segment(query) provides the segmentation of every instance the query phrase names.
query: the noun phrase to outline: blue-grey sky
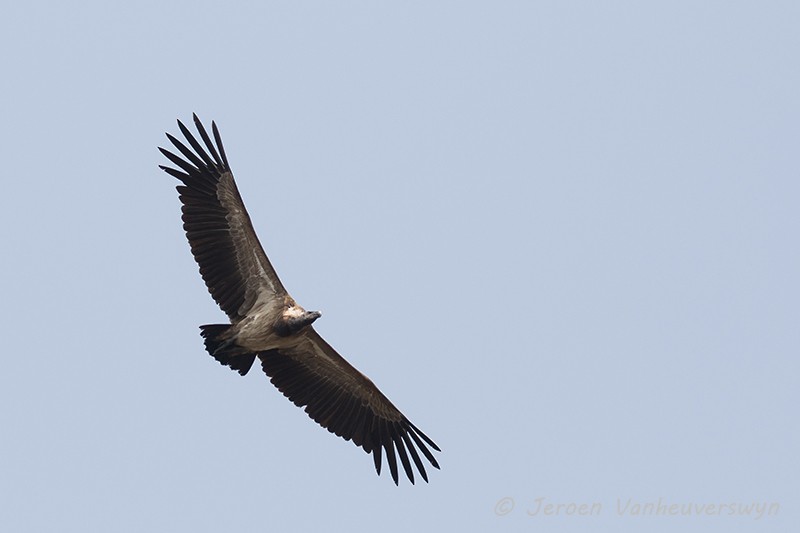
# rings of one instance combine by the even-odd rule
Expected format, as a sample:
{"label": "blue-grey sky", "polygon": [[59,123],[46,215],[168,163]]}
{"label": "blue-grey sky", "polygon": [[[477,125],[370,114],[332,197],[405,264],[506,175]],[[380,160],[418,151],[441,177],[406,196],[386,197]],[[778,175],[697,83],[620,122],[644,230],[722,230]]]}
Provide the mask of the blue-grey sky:
{"label": "blue-grey sky", "polygon": [[[3,370],[0,376],[0,530],[81,532],[330,531],[428,531],[445,524],[455,531],[788,531],[800,521],[798,394],[800,230],[800,5],[796,2],[463,2],[8,3],[0,20],[3,195],[0,225],[3,253]],[[164,161],[155,148],[193,112],[219,125],[235,175],[259,236],[286,287],[303,306],[324,311],[315,328],[441,446],[441,469],[417,486],[376,476],[369,455],[322,430],[255,371],[243,379],[205,354],[198,325],[225,321],[203,285],[182,231],[175,181],[156,167]],[[749,516],[728,514],[756,502]],[[661,499],[665,512],[646,514]]]}

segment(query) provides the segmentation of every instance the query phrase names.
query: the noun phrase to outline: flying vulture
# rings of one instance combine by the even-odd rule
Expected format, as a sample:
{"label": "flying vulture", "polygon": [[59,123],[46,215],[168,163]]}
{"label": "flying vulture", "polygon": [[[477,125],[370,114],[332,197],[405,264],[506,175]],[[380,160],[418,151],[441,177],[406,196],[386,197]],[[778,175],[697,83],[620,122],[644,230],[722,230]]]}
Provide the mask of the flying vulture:
{"label": "flying vulture", "polygon": [[289,295],[274,270],[257,237],[234,180],[216,123],[212,122],[213,141],[195,114],[194,120],[202,145],[179,119],[178,126],[189,146],[167,133],[168,139],[181,155],[159,147],[159,151],[178,168],[159,167],[182,182],[177,188],[182,205],[183,226],[202,277],[212,297],[228,316],[231,323],[200,326],[206,350],[218,361],[245,376],[257,357],[270,381],[290,400],[321,426],[372,454],[376,471],[380,476],[383,453],[386,457],[393,480],[398,485],[398,457],[409,480],[414,483],[413,463],[423,479],[428,482],[427,474],[419,452],[438,470],[439,466],[429,447],[440,452],[439,447],[404,416],[372,382],[337,353],[311,326],[322,315],[316,311],[306,311]]}

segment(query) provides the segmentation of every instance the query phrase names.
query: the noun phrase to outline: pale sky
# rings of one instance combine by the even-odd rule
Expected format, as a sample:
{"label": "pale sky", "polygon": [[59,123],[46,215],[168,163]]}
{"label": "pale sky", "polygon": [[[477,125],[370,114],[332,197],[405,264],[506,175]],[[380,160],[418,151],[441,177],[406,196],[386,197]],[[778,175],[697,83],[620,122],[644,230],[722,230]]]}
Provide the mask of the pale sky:
{"label": "pale sky", "polygon": [[[800,148],[800,5],[796,2],[342,2],[7,3],[0,21],[4,208],[0,210],[5,368],[0,375],[0,530],[17,532],[432,531],[444,526],[454,531],[785,532],[800,523],[798,384],[800,341]],[[257,368],[243,379],[205,354],[198,325],[225,321],[201,281],[181,227],[176,181],[156,168],[165,161],[156,149],[193,113],[218,124],[240,189],[262,242],[284,284],[302,306],[324,312],[315,328],[443,449],[428,485],[375,476],[371,456],[320,428],[274,388]]]}

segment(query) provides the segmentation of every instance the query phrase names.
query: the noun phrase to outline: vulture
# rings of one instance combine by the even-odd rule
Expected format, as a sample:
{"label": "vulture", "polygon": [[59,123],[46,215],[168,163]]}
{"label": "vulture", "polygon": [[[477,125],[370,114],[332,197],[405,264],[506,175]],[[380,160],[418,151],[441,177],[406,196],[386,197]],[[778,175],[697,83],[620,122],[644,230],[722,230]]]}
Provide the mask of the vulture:
{"label": "vulture", "polygon": [[275,272],[257,237],[235,182],[216,123],[210,124],[213,140],[197,116],[193,116],[199,139],[178,119],[178,125],[186,143],[167,133],[167,138],[180,155],[163,148],[158,149],[176,168],[160,165],[161,169],[182,182],[177,188],[182,206],[183,227],[203,279],[212,297],[229,318],[230,324],[200,325],[206,350],[216,361],[245,376],[258,358],[264,372],[278,390],[322,427],[372,454],[376,471],[379,475],[384,454],[394,483],[398,485],[398,459],[410,482],[414,484],[415,470],[427,483],[428,479],[422,455],[435,469],[440,467],[430,449],[440,451],[439,447],[398,410],[370,379],[350,364],[316,332],[311,324],[322,315],[317,311],[307,311],[290,296]]}

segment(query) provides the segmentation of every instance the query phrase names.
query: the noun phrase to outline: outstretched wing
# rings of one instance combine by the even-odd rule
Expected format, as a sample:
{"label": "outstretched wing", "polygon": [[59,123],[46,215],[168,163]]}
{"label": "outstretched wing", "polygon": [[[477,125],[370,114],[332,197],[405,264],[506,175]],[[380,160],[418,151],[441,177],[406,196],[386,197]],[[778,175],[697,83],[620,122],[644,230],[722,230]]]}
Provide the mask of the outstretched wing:
{"label": "outstretched wing", "polygon": [[370,380],[339,355],[313,328],[308,327],[302,335],[302,340],[295,348],[266,351],[259,354],[263,369],[277,388],[297,406],[304,407],[309,416],[323,427],[373,454],[376,469],[379,475],[384,451],[394,482],[398,483],[397,455],[409,480],[414,483],[412,461],[424,480],[429,481],[418,449],[437,470],[439,466],[428,446],[439,452],[439,447],[407,419]]}
{"label": "outstretched wing", "polygon": [[200,268],[200,272],[211,295],[225,313],[233,320],[246,316],[255,306],[274,301],[278,296],[282,300],[286,292],[268,259],[256,235],[234,180],[216,124],[212,122],[213,143],[197,116],[193,115],[194,122],[204,145],[200,144],[190,131],[178,120],[178,125],[191,149],[170,134],[166,136],[183,157],[177,155],[163,148],[158,149],[180,170],[164,166],[159,167],[181,181],[183,185],[177,187],[182,205],[182,218],[191,250]]}

